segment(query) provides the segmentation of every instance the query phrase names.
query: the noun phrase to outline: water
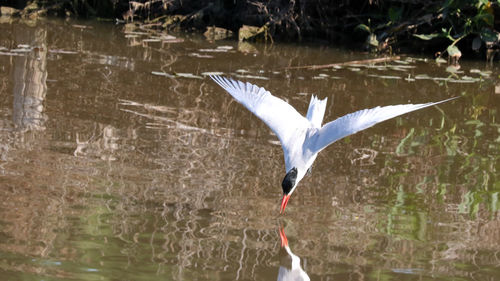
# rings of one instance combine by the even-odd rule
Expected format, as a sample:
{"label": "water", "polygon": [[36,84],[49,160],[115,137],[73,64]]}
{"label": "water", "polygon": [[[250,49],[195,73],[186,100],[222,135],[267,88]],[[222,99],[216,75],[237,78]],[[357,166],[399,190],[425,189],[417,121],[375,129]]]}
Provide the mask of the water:
{"label": "water", "polygon": [[[500,143],[498,65],[464,61],[456,74],[445,65],[409,56],[376,65],[343,65],[337,69],[307,70],[286,67],[371,59],[371,55],[317,46],[239,44],[233,41],[209,42],[195,35],[176,35],[175,39],[164,34],[108,23],[61,21],[11,21],[2,17],[0,28],[0,269],[1,280],[276,280],[291,263],[290,253],[300,258],[300,268],[313,280],[498,280],[500,275],[499,162]],[[285,216],[279,216],[284,163],[280,145],[266,125],[247,111],[207,77],[205,72],[218,72],[263,86],[305,114],[311,94],[329,98],[325,119],[329,121],[350,112],[379,105],[436,101],[455,96],[463,98],[390,120],[338,142],[324,150],[315,161],[311,176],[304,179],[292,196]],[[283,236],[287,237],[289,248],[282,247]]]}

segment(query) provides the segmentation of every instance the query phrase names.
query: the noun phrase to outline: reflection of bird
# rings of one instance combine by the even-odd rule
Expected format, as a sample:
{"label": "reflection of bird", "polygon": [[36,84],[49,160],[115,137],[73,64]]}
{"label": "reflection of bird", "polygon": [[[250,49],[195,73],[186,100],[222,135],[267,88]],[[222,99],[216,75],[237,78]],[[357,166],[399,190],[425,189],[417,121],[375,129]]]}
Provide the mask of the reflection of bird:
{"label": "reflection of bird", "polygon": [[283,195],[280,212],[284,212],[289,199],[299,182],[311,167],[319,152],[332,143],[340,139],[370,127],[378,123],[403,114],[448,101],[454,98],[432,103],[416,104],[394,105],[361,110],[339,118],[322,126],[322,121],[325,113],[327,98],[319,100],[314,94],[311,98],[306,117],[301,116],[291,105],[272,95],[269,91],[255,85],[218,76],[212,75],[211,78],[234,97],[234,98],[267,124],[277,136],[281,143],[284,152],[286,175],[282,183]]}
{"label": "reflection of bird", "polygon": [[307,274],[301,267],[300,262],[300,258],[294,254],[289,248],[288,241],[283,228],[281,228],[280,231],[281,247],[286,251],[286,255],[284,255],[284,259],[281,260],[277,280],[280,281],[300,281],[311,280]]}

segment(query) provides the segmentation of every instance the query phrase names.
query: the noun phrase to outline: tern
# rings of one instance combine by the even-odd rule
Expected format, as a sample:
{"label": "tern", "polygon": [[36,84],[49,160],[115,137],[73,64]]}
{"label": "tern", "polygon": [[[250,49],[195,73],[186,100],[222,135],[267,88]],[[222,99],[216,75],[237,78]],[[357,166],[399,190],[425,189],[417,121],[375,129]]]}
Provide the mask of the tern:
{"label": "tern", "polygon": [[361,110],[343,116],[322,126],[323,118],[326,110],[327,98],[321,100],[312,94],[307,113],[305,117],[298,113],[295,108],[283,100],[274,96],[270,92],[259,86],[215,75],[209,76],[235,99],[263,121],[277,136],[284,152],[285,170],[286,174],[282,182],[283,194],[280,213],[284,212],[291,195],[299,183],[310,169],[319,152],[331,144],[345,137],[373,126],[376,124],[403,114],[449,101],[458,97],[450,98],[442,101],[417,104],[392,105]]}

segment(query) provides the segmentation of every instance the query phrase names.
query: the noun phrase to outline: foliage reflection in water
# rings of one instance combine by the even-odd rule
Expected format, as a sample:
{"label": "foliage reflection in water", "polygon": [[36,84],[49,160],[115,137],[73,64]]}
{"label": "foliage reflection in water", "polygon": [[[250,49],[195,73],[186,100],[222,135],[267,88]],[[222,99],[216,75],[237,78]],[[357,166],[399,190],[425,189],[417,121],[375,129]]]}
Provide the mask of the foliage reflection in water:
{"label": "foliage reflection in water", "polygon": [[[187,36],[179,40],[141,40],[162,34],[103,23],[40,22],[0,22],[0,189],[3,200],[0,206],[0,273],[8,280],[28,279],[61,280],[153,280],[274,280],[279,276],[281,259],[286,252],[280,237],[288,236],[290,253],[300,258],[301,269],[313,280],[456,279],[494,280],[499,274],[500,226],[498,215],[500,183],[498,176],[500,143],[498,79],[496,64],[483,71],[481,65],[471,63],[451,72],[444,65],[409,57],[383,64],[344,65],[322,70],[286,69],[296,65],[325,64],[325,57],[340,62],[365,59],[367,55],[316,47],[240,45],[232,42],[211,42]],[[329,98],[326,121],[356,110],[382,105],[434,101],[458,95],[464,96],[452,105],[400,117],[338,142],[318,156],[311,177],[304,178],[284,217],[278,217],[283,165],[281,148],[267,126],[236,103],[205,76],[215,72],[258,84],[285,99],[304,114],[311,93]]]}

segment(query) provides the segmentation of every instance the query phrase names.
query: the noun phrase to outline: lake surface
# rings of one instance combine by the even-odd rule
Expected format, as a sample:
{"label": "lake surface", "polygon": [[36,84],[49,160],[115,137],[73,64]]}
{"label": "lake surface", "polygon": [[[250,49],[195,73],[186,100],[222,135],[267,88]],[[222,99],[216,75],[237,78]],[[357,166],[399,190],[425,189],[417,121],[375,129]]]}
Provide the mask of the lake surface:
{"label": "lake surface", "polygon": [[[16,21],[0,17],[0,275],[2,280],[275,280],[284,276],[292,258],[300,257],[300,266],[293,269],[312,280],[500,280],[500,122],[500,87],[498,63],[462,61],[460,69],[422,57],[408,56],[378,64],[345,64],[323,70],[291,69],[287,67],[373,59],[373,55],[325,47],[284,44],[265,45],[220,41],[209,42],[199,35],[175,35],[110,23],[53,20]],[[302,180],[290,200],[285,215],[279,215],[284,171],[283,154],[277,139],[266,126],[206,76],[213,71],[262,86],[305,114],[311,94],[328,98],[325,122],[358,110],[383,105],[430,102],[460,96],[457,100],[395,118],[339,141],[320,153],[310,175]]]}

